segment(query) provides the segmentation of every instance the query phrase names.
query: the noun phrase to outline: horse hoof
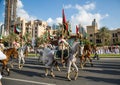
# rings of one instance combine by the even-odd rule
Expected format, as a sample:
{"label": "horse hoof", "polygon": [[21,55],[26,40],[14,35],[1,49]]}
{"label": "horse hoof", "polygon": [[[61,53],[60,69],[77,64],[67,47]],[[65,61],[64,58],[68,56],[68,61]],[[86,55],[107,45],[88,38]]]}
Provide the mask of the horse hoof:
{"label": "horse hoof", "polygon": [[69,82],[70,80],[71,82],[71,78],[67,78]]}
{"label": "horse hoof", "polygon": [[22,67],[18,67],[20,71],[22,68]]}
{"label": "horse hoof", "polygon": [[10,66],[13,70],[13,65],[11,65]]}
{"label": "horse hoof", "polygon": [[54,78],[55,78],[55,75],[53,74],[50,75]]}
{"label": "horse hoof", "polygon": [[4,75],[3,71],[2,73],[1,71],[1,75]]}
{"label": "horse hoof", "polygon": [[52,75],[53,78],[55,78],[55,75]]}
{"label": "horse hoof", "polygon": [[62,72],[60,71],[62,70],[58,69],[59,72]]}
{"label": "horse hoof", "polygon": [[76,78],[73,79],[76,80],[77,80],[77,76]]}
{"label": "horse hoof", "polygon": [[45,76],[46,78],[48,74],[45,74]]}
{"label": "horse hoof", "polygon": [[10,76],[10,72],[9,71],[7,76]]}

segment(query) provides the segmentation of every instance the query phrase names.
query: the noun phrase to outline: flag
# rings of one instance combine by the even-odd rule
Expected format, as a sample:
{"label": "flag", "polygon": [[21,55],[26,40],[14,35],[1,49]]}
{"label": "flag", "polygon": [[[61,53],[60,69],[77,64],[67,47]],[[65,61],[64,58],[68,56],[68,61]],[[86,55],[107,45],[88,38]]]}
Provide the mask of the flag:
{"label": "flag", "polygon": [[63,29],[68,31],[68,23],[67,23],[64,11],[64,8],[62,11],[62,16],[63,20],[62,21],[64,27],[65,28]]}
{"label": "flag", "polygon": [[14,33],[19,34],[21,31],[19,27],[15,25],[14,28]]}
{"label": "flag", "polygon": [[80,33],[79,32],[79,29],[77,25],[76,26],[76,34]]}

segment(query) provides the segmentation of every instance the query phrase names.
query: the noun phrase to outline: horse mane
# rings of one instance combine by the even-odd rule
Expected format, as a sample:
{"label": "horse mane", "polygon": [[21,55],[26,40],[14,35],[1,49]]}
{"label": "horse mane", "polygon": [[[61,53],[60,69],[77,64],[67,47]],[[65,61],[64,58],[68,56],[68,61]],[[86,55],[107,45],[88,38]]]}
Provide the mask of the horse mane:
{"label": "horse mane", "polygon": [[[79,44],[81,43],[77,42],[73,44],[72,49],[73,52],[75,52],[79,49],[76,49],[81,45]],[[79,46],[78,47],[78,45],[79,45]]]}
{"label": "horse mane", "polygon": [[9,48],[4,49],[3,53],[5,54],[7,58],[11,57],[11,53],[12,54],[16,52],[18,51],[14,48],[11,47]]}
{"label": "horse mane", "polygon": [[14,48],[10,47],[5,49],[4,48],[3,53],[7,51],[10,51],[12,49],[16,49]]}
{"label": "horse mane", "polygon": [[58,46],[58,40],[50,40],[50,44],[57,46]]}
{"label": "horse mane", "polygon": [[84,51],[88,51],[86,50],[91,51],[91,45],[89,44],[85,44],[84,47]]}

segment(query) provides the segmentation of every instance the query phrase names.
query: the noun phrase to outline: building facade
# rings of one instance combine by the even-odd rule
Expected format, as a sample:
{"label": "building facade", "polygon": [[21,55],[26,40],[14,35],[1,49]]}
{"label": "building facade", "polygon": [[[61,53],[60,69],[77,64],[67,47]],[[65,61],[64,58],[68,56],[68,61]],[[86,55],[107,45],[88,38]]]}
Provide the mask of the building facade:
{"label": "building facade", "polygon": [[120,42],[120,28],[115,29],[117,30],[110,30],[111,35],[111,39],[112,43],[110,44],[118,44],[116,43]]}
{"label": "building facade", "polygon": [[87,26],[87,35],[88,33],[87,39],[91,42],[96,44],[96,34],[98,31],[98,26],[96,20],[95,19],[91,22],[93,23],[89,26]]}
{"label": "building facade", "polygon": [[[97,23],[95,19],[91,22],[93,23],[89,26],[87,26],[87,33],[88,35],[87,39],[92,43],[97,44],[97,45],[102,43],[102,42],[99,36],[99,31]],[[111,36],[111,40],[110,45],[117,44],[119,41],[120,43],[120,28],[113,30],[109,30]]]}
{"label": "building facade", "polygon": [[30,33],[28,34],[32,36],[30,37],[38,38],[36,37],[41,37],[44,33],[46,30],[47,26],[47,22],[39,20],[30,21],[26,21],[26,20],[20,17],[18,17],[16,23],[16,25],[21,29],[21,33],[23,37],[26,33]]}

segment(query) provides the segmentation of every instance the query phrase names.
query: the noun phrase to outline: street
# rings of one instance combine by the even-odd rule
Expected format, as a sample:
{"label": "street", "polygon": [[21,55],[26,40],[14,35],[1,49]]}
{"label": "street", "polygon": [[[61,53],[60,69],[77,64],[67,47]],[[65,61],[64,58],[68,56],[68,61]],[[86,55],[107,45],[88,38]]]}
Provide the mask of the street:
{"label": "street", "polygon": [[[11,68],[11,72],[10,76],[4,76],[1,81],[3,85],[120,85],[120,58],[103,58],[99,60],[93,60],[94,65],[92,68],[88,63],[87,66],[83,69],[79,68],[79,75],[77,80],[68,81],[66,78],[66,68],[60,67],[62,71],[60,72],[55,69],[55,78],[52,78],[49,74],[46,78],[44,75],[44,66],[38,62],[36,58],[28,58],[27,57],[25,66],[20,70],[18,68],[16,64],[12,70]],[[79,60],[77,65],[79,66]],[[73,77],[72,75],[71,77]]]}

